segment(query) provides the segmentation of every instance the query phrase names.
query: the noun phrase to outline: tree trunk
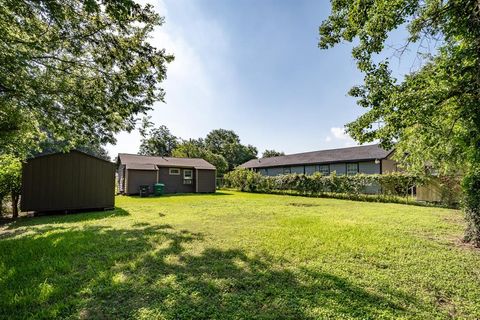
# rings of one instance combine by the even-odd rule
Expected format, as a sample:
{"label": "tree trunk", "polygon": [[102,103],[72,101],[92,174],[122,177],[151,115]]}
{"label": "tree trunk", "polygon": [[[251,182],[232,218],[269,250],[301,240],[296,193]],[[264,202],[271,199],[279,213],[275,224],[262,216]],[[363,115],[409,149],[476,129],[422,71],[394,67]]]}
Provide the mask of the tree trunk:
{"label": "tree trunk", "polygon": [[467,224],[467,228],[465,236],[465,241],[470,242],[474,245],[480,247],[480,168],[475,168],[465,175],[464,179],[462,184],[464,193],[464,207],[466,218]]}
{"label": "tree trunk", "polygon": [[18,218],[18,205],[19,195],[14,193],[11,194],[12,218],[14,219]]}

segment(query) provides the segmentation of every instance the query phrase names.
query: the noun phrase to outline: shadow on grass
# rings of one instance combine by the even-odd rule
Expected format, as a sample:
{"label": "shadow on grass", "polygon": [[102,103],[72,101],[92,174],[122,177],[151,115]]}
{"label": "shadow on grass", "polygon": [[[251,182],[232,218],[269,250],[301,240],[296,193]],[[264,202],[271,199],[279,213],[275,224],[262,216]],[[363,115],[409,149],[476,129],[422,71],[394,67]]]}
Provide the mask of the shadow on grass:
{"label": "shadow on grass", "polygon": [[200,252],[191,249],[204,242],[204,235],[176,229],[169,225],[151,225],[139,224],[129,229],[117,229],[110,227],[90,226],[73,228],[48,226],[48,233],[27,234],[14,238],[0,240],[0,314],[12,319],[68,317],[90,319],[136,318],[140,317],[177,319],[192,318],[209,318],[226,319],[231,318],[308,319],[318,317],[314,312],[323,312],[320,317],[373,318],[381,316],[408,316],[407,312],[397,303],[417,303],[395,292],[389,294],[389,299],[369,292],[335,275],[310,269],[301,269],[295,272],[274,266],[270,256],[250,256],[238,249],[203,248]]}
{"label": "shadow on grass", "polygon": [[206,197],[225,196],[229,196],[234,195],[230,192],[226,191],[218,191],[214,193],[176,193],[166,194],[159,196],[155,196],[151,195],[147,197],[141,197],[138,195],[122,195],[122,196],[139,199],[150,199],[155,198],[160,199],[164,198],[177,197],[187,196]]}
{"label": "shadow on grass", "polygon": [[7,229],[13,229],[24,226],[34,226],[46,224],[65,223],[72,223],[83,222],[115,217],[127,216],[130,214],[125,210],[116,206],[115,210],[100,211],[82,212],[63,214],[65,213],[45,213],[40,216],[35,217],[29,216],[21,217],[15,220],[10,220]]}

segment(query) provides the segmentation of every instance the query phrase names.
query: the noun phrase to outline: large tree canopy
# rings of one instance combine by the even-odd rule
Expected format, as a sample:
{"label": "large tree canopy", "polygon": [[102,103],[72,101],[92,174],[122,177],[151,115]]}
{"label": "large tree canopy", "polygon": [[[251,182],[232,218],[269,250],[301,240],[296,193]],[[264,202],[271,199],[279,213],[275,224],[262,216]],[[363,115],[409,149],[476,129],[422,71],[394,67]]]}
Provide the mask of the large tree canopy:
{"label": "large tree canopy", "polygon": [[216,154],[207,149],[203,139],[190,139],[181,141],[173,151],[172,154],[175,157],[197,158],[201,158],[207,161],[216,167],[217,175],[222,176],[226,172],[228,168],[228,164],[224,157],[220,154]]}
{"label": "large tree canopy", "polygon": [[222,155],[228,163],[228,170],[233,170],[237,166],[251,159],[256,158],[258,151],[253,145],[242,145],[239,137],[233,130],[216,129],[207,134],[205,140],[206,148],[213,153]]}
{"label": "large tree canopy", "polygon": [[121,130],[130,130],[134,128],[136,116],[149,110],[154,102],[164,99],[164,91],[158,86],[166,78],[166,64],[174,58],[149,44],[148,39],[153,28],[162,24],[163,20],[149,5],[143,6],[131,0],[113,0],[109,1],[93,0],[82,1],[78,0],[7,0],[0,3],[0,79],[0,151],[20,153],[37,145],[44,131],[54,134],[56,139],[69,142],[66,148],[94,140],[99,143],[114,142],[114,134]]}
{"label": "large tree canopy", "polygon": [[151,123],[148,119],[144,119],[140,132],[143,138],[142,137],[140,148],[138,153],[142,155],[155,156],[172,156],[173,150],[177,147],[179,139],[171,133],[169,129],[165,125],[161,125],[157,128],[153,127],[153,123]]}
{"label": "large tree canopy", "polygon": [[269,150],[268,149],[264,151],[262,155],[262,158],[266,158],[273,157],[282,156],[286,154],[283,151]]}
{"label": "large tree canopy", "polygon": [[[358,104],[367,111],[355,121],[346,125],[349,134],[362,143],[378,139],[387,149],[395,144],[397,158],[410,170],[423,172],[427,165],[441,173],[460,173],[465,176],[466,210],[469,226],[466,238],[480,245],[480,202],[470,197],[480,197],[473,190],[480,190],[479,172],[480,154],[480,2],[476,0],[382,0],[358,1],[332,0],[332,13],[321,25],[319,47],[323,49],[329,48],[343,41],[356,42],[352,54],[360,70],[365,73],[364,83],[351,89],[350,94],[358,99]],[[389,59],[381,59],[379,55],[384,49],[390,31],[404,26],[409,34],[407,41],[399,50],[404,51],[428,46],[422,44],[436,43],[436,49],[417,52],[424,62],[417,70],[407,75],[400,81],[394,78],[389,67]]]}

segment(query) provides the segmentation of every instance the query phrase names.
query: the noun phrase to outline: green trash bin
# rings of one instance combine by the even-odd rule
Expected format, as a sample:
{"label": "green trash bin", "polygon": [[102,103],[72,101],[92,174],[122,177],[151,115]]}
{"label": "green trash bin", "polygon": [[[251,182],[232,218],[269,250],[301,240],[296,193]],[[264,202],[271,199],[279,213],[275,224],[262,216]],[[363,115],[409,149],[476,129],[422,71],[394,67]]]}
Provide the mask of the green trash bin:
{"label": "green trash bin", "polygon": [[160,196],[164,194],[164,189],[165,185],[162,183],[156,183],[154,186],[154,195],[156,196]]}

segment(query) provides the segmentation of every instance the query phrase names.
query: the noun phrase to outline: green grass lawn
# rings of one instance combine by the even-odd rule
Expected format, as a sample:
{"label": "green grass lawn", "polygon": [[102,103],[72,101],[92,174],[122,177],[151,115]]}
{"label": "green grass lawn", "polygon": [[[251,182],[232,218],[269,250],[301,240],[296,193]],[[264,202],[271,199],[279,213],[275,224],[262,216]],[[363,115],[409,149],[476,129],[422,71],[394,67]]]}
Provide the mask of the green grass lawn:
{"label": "green grass lawn", "polygon": [[0,318],[52,318],[111,319],[125,318],[164,319],[204,318],[229,319],[269,318],[274,319],[369,319],[388,318],[446,319],[451,318],[480,319],[480,251],[460,244],[464,226],[460,211],[435,208],[300,197],[229,192],[220,192],[214,195],[184,195],[156,198],[117,197],[115,211],[20,219],[14,223],[0,227]]}

